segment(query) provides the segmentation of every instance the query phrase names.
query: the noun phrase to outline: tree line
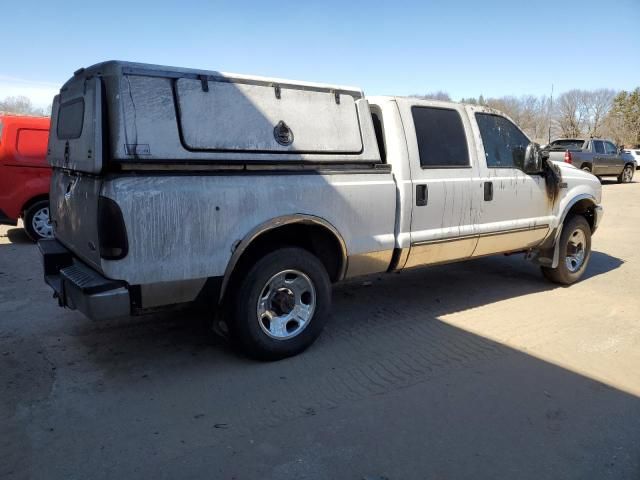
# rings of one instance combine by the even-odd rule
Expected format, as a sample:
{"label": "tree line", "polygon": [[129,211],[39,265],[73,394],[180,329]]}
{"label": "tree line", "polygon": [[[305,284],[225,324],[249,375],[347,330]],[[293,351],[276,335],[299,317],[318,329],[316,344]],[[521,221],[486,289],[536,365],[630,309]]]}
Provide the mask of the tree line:
{"label": "tree line", "polygon": [[[543,144],[548,143],[549,138],[574,138],[601,137],[611,139],[617,144],[635,148],[640,146],[640,86],[632,91],[617,91],[610,89],[585,90],[575,89],[562,93],[557,97],[525,95],[520,97],[508,96],[493,98],[485,98],[481,95],[477,98],[462,98],[459,102],[491,107],[506,113],[535,141]],[[446,92],[439,91],[413,96],[419,98],[451,101],[451,96]]]}
{"label": "tree line", "polygon": [[9,114],[39,116],[50,116],[51,110],[51,105],[45,108],[41,108],[34,106],[30,99],[25,96],[9,96],[0,101],[0,112]]}

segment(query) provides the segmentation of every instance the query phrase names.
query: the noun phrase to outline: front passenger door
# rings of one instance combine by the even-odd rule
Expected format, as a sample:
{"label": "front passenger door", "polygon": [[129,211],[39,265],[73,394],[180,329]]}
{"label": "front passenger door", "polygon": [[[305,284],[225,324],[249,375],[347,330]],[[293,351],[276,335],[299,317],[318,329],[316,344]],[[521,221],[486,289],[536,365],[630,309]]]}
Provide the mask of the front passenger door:
{"label": "front passenger door", "polygon": [[605,152],[609,168],[609,174],[613,174],[617,175],[621,173],[624,166],[624,163],[621,155],[618,154],[617,147],[612,143],[606,140],[604,143]]}
{"label": "front passenger door", "polygon": [[524,133],[508,119],[491,111],[476,107],[466,107],[475,113],[475,127],[478,131],[477,135],[482,141],[478,157],[486,160],[480,163],[480,190],[483,194],[478,224],[479,241],[472,256],[480,256],[512,251],[524,250],[538,245],[547,235],[552,217],[553,204],[548,197],[544,177],[539,174],[528,174],[523,171],[525,150],[530,142]]}

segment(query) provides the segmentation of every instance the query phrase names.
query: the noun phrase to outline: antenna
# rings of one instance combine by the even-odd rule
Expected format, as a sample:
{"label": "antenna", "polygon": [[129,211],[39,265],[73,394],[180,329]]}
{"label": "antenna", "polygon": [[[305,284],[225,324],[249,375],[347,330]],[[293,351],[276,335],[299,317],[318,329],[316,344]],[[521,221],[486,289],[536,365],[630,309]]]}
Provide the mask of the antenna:
{"label": "antenna", "polygon": [[552,83],[551,88],[550,105],[549,109],[548,120],[548,143],[551,143],[551,117],[553,109],[553,96],[554,86]]}

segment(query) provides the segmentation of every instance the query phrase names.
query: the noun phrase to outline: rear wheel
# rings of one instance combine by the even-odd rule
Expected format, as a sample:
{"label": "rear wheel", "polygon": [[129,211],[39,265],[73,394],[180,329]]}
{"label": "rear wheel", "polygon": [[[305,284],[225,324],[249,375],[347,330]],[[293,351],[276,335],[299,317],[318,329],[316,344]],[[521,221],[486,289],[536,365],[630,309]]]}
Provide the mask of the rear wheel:
{"label": "rear wheel", "polygon": [[583,167],[582,165],[582,170],[587,172],[592,173],[592,170],[590,166],[588,165],[584,165]]}
{"label": "rear wheel", "polygon": [[54,235],[53,234],[50,218],[49,202],[46,199],[35,203],[25,210],[23,218],[24,227],[27,234],[34,242],[41,239],[50,238]]}
{"label": "rear wheel", "polygon": [[634,174],[634,169],[633,165],[629,164],[627,164],[624,168],[620,175],[619,175],[617,179],[618,183],[629,183],[632,181]]}
{"label": "rear wheel", "polygon": [[549,280],[560,284],[569,285],[576,282],[581,278],[585,271],[591,254],[591,229],[586,219],[582,216],[573,216],[565,222],[559,242],[559,265],[555,268],[545,267],[541,267],[543,275]]}
{"label": "rear wheel", "polygon": [[326,270],[321,262],[309,252],[301,248],[289,247],[275,250],[262,258],[250,269],[239,283],[235,296],[233,318],[229,324],[230,335],[244,353],[255,358],[272,360],[284,358],[302,352],[314,342],[321,332],[326,322],[330,310],[331,296],[331,283]]}

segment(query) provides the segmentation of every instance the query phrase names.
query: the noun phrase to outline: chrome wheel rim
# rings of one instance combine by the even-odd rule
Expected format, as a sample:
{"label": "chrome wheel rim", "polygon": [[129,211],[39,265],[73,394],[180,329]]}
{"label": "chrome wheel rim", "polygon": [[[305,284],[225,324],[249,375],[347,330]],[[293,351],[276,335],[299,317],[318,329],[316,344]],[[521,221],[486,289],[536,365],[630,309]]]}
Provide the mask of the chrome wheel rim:
{"label": "chrome wheel rim", "polygon": [[316,303],[316,294],[312,280],[305,274],[295,269],[288,269],[275,274],[267,281],[258,298],[256,311],[258,323],[263,332],[270,337],[279,340],[287,340],[300,334],[309,324],[314,314]]}
{"label": "chrome wheel rim", "polygon": [[586,254],[586,234],[580,229],[575,229],[569,237],[567,247],[567,251],[565,261],[568,270],[572,273],[577,272],[583,265]]}
{"label": "chrome wheel rim", "polygon": [[633,176],[633,172],[631,167],[625,167],[623,174],[623,180],[628,183],[629,182],[631,181]]}
{"label": "chrome wheel rim", "polygon": [[31,220],[31,225],[34,231],[42,238],[48,238],[52,237],[52,228],[50,220],[49,211],[49,207],[44,207],[36,211]]}

